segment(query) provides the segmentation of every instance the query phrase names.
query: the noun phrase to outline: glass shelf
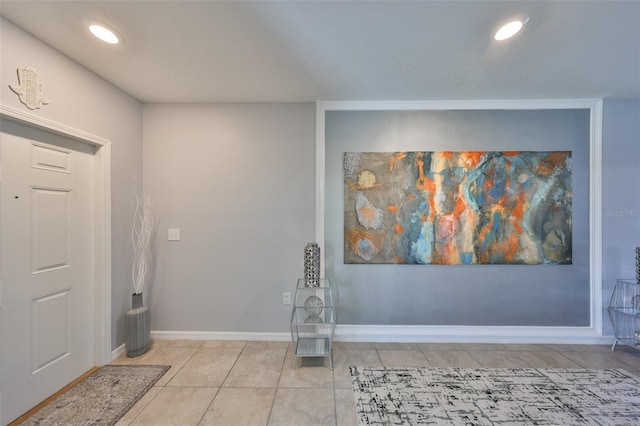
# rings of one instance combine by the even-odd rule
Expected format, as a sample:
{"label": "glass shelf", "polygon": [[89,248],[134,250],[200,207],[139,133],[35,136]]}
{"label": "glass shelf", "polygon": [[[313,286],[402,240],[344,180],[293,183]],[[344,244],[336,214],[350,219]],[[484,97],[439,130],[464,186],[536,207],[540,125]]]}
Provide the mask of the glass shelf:
{"label": "glass shelf", "polygon": [[299,338],[295,347],[296,356],[301,357],[310,356],[308,357],[326,356],[330,356],[331,352],[331,347],[330,338]]}
{"label": "glass shelf", "polygon": [[334,308],[324,308],[319,312],[314,310],[309,312],[308,310],[303,307],[294,307],[294,311],[292,317],[292,324],[307,327],[320,327],[335,323]]}

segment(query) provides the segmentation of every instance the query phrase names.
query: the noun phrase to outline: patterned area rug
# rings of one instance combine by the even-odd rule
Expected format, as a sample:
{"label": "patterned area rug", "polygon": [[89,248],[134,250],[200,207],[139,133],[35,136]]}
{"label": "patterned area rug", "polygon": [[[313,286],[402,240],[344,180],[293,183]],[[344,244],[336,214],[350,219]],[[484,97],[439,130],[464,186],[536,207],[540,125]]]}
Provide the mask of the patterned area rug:
{"label": "patterned area rug", "polygon": [[114,425],[166,372],[171,366],[131,365],[108,365],[101,368],[28,418],[22,425]]}
{"label": "patterned area rug", "polygon": [[462,368],[372,368],[350,367],[360,425],[561,425],[565,426],[582,425],[640,425],[640,379],[622,370],[567,369],[484,369]]}

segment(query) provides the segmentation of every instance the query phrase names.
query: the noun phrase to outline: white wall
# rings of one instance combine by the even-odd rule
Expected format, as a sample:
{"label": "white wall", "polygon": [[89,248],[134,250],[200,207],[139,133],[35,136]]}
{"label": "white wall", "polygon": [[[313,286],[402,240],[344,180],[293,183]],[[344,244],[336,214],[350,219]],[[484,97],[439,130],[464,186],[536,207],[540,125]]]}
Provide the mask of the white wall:
{"label": "white wall", "polygon": [[[314,240],[315,208],[315,174],[314,170],[315,104],[214,104],[180,105],[152,104],[144,106],[144,192],[153,199],[158,228],[154,246],[156,250],[155,265],[146,300],[151,309],[152,331],[241,332],[287,332],[291,306],[282,304],[282,292],[294,290],[297,278],[303,274],[303,250],[306,243]],[[167,228],[180,228],[181,242],[167,242]]]}
{"label": "white wall", "polygon": [[142,103],[30,35],[3,18],[0,18],[1,52],[1,76],[0,103],[29,112],[8,86],[17,84],[17,67],[28,66],[36,70],[43,80],[43,93],[50,103],[30,112],[46,119],[110,140],[112,149],[112,281],[112,328],[111,344],[114,349],[124,341],[123,315],[130,306],[132,289],[129,276],[131,257],[129,230],[131,219],[131,202],[134,186],[134,176],[138,175],[137,187],[141,191],[142,183]]}

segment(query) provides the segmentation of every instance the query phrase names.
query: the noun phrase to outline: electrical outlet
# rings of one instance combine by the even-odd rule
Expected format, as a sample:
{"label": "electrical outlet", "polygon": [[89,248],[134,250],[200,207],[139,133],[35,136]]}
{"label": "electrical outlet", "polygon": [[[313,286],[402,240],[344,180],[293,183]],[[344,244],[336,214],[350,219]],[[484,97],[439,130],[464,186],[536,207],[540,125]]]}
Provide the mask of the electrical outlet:
{"label": "electrical outlet", "polygon": [[291,293],[289,292],[284,292],[283,295],[283,304],[288,305],[292,304],[291,303]]}
{"label": "electrical outlet", "polygon": [[171,241],[179,241],[180,239],[180,229],[168,229],[168,240]]}

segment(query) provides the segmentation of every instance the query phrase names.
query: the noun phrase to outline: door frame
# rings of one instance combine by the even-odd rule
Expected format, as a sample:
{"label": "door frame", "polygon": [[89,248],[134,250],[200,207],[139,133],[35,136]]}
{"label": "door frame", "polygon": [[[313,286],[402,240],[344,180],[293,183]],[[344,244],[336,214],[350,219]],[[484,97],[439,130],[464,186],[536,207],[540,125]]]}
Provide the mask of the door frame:
{"label": "door frame", "polygon": [[20,123],[29,127],[47,131],[59,135],[93,146],[96,150],[94,168],[94,209],[95,215],[94,230],[95,234],[94,251],[94,362],[97,367],[110,363],[112,359],[111,340],[111,204],[111,141],[85,132],[6,105],[0,104],[0,118]]}

